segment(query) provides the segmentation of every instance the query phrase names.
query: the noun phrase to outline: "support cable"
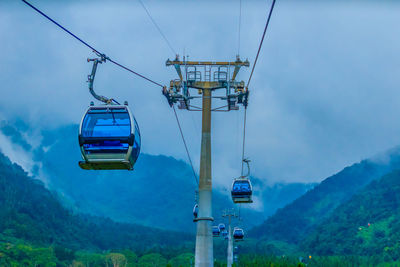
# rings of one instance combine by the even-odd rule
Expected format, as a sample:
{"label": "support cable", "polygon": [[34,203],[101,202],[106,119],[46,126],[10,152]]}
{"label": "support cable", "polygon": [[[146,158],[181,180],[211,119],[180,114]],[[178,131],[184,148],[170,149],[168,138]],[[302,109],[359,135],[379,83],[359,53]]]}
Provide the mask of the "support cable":
{"label": "support cable", "polygon": [[[248,89],[250,83],[256,66],[257,62],[263,43],[269,24],[272,15],[276,0],[273,0],[268,16],[264,30],[259,46],[254,63],[252,69],[250,76],[247,83],[246,89]],[[247,110],[247,106],[245,107],[244,116],[243,136],[242,155],[242,164],[241,173],[243,177],[244,162],[245,146],[245,144],[246,126]]]}
{"label": "support cable", "polygon": [[244,174],[244,168],[245,146],[246,130],[247,113],[247,106],[244,111],[244,115],[243,130],[243,136],[242,151],[242,155],[241,172],[241,176],[245,175]]}
{"label": "support cable", "polygon": [[239,17],[238,34],[238,50],[237,54],[239,57],[240,53],[240,49],[241,35],[241,25],[242,9],[242,0],[238,0],[240,1],[239,6],[240,4],[239,11]]}
{"label": "support cable", "polygon": [[64,27],[54,20],[37,8],[25,0],[20,0],[40,14],[47,19],[56,25],[67,33],[87,47],[89,48],[99,56],[103,57],[111,62],[116,65],[140,77],[158,86],[163,87],[161,84],[156,82],[151,79],[144,76],[134,71],[111,59],[104,54],[99,52],[99,51],[80,38]]}
{"label": "support cable", "polygon": [[143,0],[138,0],[143,8],[154,25],[157,29],[161,36],[162,36],[166,43],[174,54],[177,55],[177,53],[169,41],[166,37],[164,33],[163,33],[161,29],[151,15],[149,11],[146,7],[142,1]]}
{"label": "support cable", "polygon": [[254,71],[259,55],[261,49],[265,36],[271,17],[275,4],[276,0],[273,0],[269,13],[266,24],[264,30],[259,46],[257,53],[252,69],[248,82],[246,87],[248,88]]}
{"label": "support cable", "polygon": [[197,184],[198,186],[199,184],[198,178],[197,176],[191,159],[189,151],[187,145],[181,126],[179,119],[177,115],[177,113],[174,105],[173,104],[173,109],[180,133],[184,144],[188,159],[192,169],[193,173],[193,175]]}

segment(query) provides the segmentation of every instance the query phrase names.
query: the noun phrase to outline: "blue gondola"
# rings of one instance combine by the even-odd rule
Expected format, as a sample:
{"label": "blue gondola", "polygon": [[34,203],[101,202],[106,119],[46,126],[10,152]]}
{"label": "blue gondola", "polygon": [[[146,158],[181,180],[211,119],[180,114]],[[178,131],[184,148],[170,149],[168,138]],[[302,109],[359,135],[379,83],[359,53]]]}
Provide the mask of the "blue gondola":
{"label": "blue gondola", "polygon": [[219,230],[222,231],[226,229],[225,224],[221,223],[218,225]]}
{"label": "blue gondola", "polygon": [[222,232],[221,230],[222,237],[223,237],[227,238],[228,237],[228,233],[227,230],[223,230]]}
{"label": "blue gondola", "polygon": [[251,183],[249,179],[244,177],[239,177],[241,178],[238,178],[233,181],[231,193],[232,199],[234,203],[251,203],[253,202],[252,197],[252,187]]}
{"label": "blue gondola", "polygon": [[244,233],[243,229],[239,228],[240,227],[235,227],[233,232],[233,236],[236,242],[237,241],[243,240],[244,237]]}
{"label": "blue gondola", "polygon": [[233,260],[236,264],[238,261],[238,255],[234,255]]}
{"label": "blue gondola", "polygon": [[220,234],[220,230],[218,226],[213,226],[212,228],[212,232],[214,237],[218,237]]}
{"label": "blue gondola", "polygon": [[129,109],[127,105],[116,105],[109,104],[105,105],[96,106],[90,105],[82,119],[79,131],[79,143],[83,161],[79,162],[79,166],[83,169],[90,170],[132,170],[140,152],[141,141],[139,128],[135,119]]}

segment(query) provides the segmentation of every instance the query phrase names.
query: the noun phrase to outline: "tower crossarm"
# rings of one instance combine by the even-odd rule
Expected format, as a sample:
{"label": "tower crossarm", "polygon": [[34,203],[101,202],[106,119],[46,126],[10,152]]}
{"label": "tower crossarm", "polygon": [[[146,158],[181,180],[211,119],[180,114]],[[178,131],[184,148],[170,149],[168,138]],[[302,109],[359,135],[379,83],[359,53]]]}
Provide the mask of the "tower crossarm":
{"label": "tower crossarm", "polygon": [[204,90],[216,90],[225,92],[216,94],[212,97],[222,100],[221,105],[216,101],[217,107],[213,107],[212,111],[223,111],[238,110],[240,104],[247,108],[248,100],[248,91],[245,87],[244,81],[236,81],[237,75],[241,67],[250,67],[249,60],[243,61],[237,56],[236,61],[193,61],[179,60],[179,56],[173,60],[168,59],[165,66],[174,66],[179,78],[171,81],[168,89],[164,87],[163,93],[167,99],[169,104],[179,103],[178,108],[197,111],[201,110],[196,103],[191,103],[196,99],[201,98],[201,96],[196,96],[192,90],[195,89],[199,95],[203,94]]}

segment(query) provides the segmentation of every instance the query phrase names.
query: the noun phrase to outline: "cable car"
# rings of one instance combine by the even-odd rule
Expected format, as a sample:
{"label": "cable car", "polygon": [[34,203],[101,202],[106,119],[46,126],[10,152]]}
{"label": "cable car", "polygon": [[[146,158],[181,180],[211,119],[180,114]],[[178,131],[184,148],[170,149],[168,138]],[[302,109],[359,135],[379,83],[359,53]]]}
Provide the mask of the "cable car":
{"label": "cable car", "polygon": [[218,226],[213,226],[212,229],[212,233],[214,237],[218,237],[220,234],[220,230]]}
{"label": "cable car", "polygon": [[222,231],[226,229],[225,224],[221,223],[218,225],[219,230]]}
{"label": "cable car", "polygon": [[125,101],[125,105],[119,105],[109,104],[97,106],[91,105],[87,110],[81,121],[79,132],[79,143],[83,161],[79,161],[79,165],[82,169],[89,170],[132,170],[140,152],[141,141],[139,128],[135,119]]}
{"label": "cable car", "polygon": [[193,210],[193,215],[195,219],[198,217],[198,204],[195,204]]}
{"label": "cable car", "polygon": [[238,262],[238,255],[234,255],[233,260],[235,261],[233,262]]}
{"label": "cable car", "polygon": [[233,231],[233,236],[236,242],[237,241],[243,240],[244,236],[244,232],[243,229],[239,228],[240,227],[235,227]]}
{"label": "cable car", "polygon": [[232,199],[234,203],[251,203],[253,202],[252,197],[252,186],[250,181],[248,178],[241,176],[243,177],[237,178],[233,181],[231,193]]}
{"label": "cable car", "polygon": [[227,230],[223,230],[222,232],[221,230],[222,237],[223,237],[227,238],[228,237],[228,233]]}

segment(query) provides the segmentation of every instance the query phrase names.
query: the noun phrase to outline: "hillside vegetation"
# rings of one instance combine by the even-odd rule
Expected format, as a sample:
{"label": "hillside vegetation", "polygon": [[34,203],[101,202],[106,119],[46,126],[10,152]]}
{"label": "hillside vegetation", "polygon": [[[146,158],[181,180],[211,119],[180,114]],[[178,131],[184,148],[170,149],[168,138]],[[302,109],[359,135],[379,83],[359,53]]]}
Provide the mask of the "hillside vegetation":
{"label": "hillside vegetation", "polygon": [[109,219],[83,215],[75,215],[61,205],[51,192],[46,189],[41,182],[28,176],[20,166],[11,163],[4,155],[0,153],[0,241],[7,242],[14,242],[20,240],[39,246],[54,244],[73,249],[107,250],[128,248],[137,251],[160,248],[165,246],[180,247],[186,243],[194,241],[192,235],[165,231],[132,224],[116,223]]}
{"label": "hillside vegetation", "polygon": [[377,180],[372,182],[366,187],[347,202],[336,209],[333,214],[316,229],[302,244],[303,248],[315,254],[322,255],[372,255],[383,258],[388,261],[400,259],[400,181],[400,171],[395,171]]}
{"label": "hillside vegetation", "polygon": [[[152,227],[189,232],[195,232],[195,225],[192,221],[192,209],[195,202],[195,192],[196,186],[190,166],[183,161],[174,158],[161,155],[150,155],[142,153],[139,158],[134,171],[86,171],[79,169],[77,162],[81,159],[77,139],[78,125],[71,125],[41,132],[42,138],[41,142],[33,148],[23,137],[31,134],[30,127],[21,121],[9,123],[2,121],[0,125],[0,130],[16,145],[33,154],[36,165],[35,173],[47,181],[50,188],[58,194],[63,203],[73,210],[98,216],[104,216],[120,222],[136,223]],[[279,184],[267,186],[259,179],[253,178],[255,189],[255,195],[262,203],[263,210],[256,211],[251,209],[252,205],[243,205],[241,212],[245,219],[242,226],[248,229],[260,223],[269,215],[273,214],[277,208],[282,207],[311,188],[313,184]],[[228,192],[213,190],[213,214],[216,219],[221,220],[221,210],[234,206]]]}
{"label": "hillside vegetation", "polygon": [[300,242],[326,219],[327,219],[340,204],[344,203],[365,186],[374,180],[396,169],[400,169],[400,149],[395,149],[380,157],[370,160],[365,160],[344,169],[338,173],[326,179],[290,204],[279,210],[262,224],[256,227],[249,232],[250,236],[269,240],[281,241],[293,244],[297,244]]}

